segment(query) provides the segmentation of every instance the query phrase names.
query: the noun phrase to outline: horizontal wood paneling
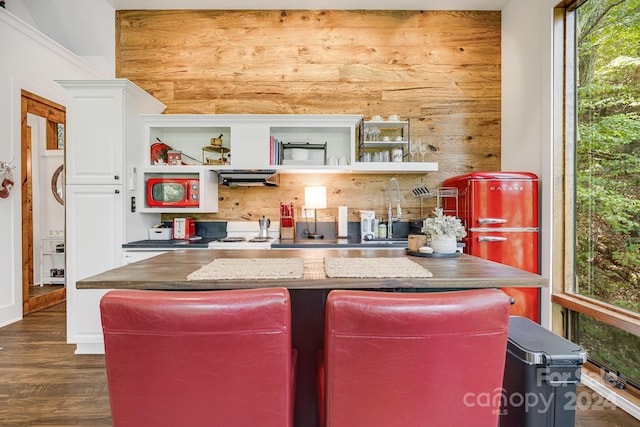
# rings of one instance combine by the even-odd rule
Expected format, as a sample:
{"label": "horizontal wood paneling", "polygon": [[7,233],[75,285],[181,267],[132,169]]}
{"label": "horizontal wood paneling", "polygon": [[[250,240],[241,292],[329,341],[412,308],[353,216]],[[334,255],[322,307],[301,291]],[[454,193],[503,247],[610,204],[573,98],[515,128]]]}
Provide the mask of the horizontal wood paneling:
{"label": "horizontal wood paneling", "polygon": [[[411,119],[413,139],[421,139],[431,146],[426,160],[439,162],[440,172],[426,174],[397,175],[401,185],[405,219],[420,217],[420,202],[410,190],[418,186],[439,187],[447,177],[478,170],[500,170],[501,48],[500,11],[403,11],[263,10],[256,11],[117,11],[116,75],[131,80],[166,104],[168,113],[277,113],[362,114],[366,117],[395,114]],[[304,185],[321,183],[329,186],[328,209],[319,211],[319,220],[334,220],[340,203],[349,206],[350,220],[357,221],[358,209],[373,209],[381,215],[386,213],[386,191],[390,175],[355,175],[283,175],[280,188],[219,189],[219,213],[195,216],[200,219],[254,219],[264,214],[277,219],[279,200],[295,200],[300,206]]]}

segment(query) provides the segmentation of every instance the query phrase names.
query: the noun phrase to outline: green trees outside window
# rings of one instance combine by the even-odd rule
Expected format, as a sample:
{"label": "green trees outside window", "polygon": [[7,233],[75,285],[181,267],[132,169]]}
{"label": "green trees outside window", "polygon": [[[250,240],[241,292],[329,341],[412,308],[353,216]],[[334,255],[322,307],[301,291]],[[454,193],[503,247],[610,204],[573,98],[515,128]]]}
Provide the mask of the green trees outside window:
{"label": "green trees outside window", "polygon": [[[588,0],[576,10],[577,116],[577,130],[575,176],[575,224],[576,246],[575,251],[576,273],[575,292],[640,314],[640,0]],[[584,320],[578,323],[578,339],[594,360],[600,361],[640,384],[640,358],[637,345],[638,339],[631,340],[634,345],[603,346],[598,343],[609,342],[614,328],[598,327],[595,323]]]}

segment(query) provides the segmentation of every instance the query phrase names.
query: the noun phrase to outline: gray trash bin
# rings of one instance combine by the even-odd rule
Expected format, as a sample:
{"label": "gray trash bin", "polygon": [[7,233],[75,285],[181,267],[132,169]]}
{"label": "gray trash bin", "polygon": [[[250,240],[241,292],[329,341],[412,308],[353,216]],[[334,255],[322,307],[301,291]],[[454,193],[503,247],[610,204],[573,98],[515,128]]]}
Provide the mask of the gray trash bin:
{"label": "gray trash bin", "polygon": [[586,352],[579,346],[557,335],[525,317],[511,316],[509,323],[509,330],[499,427],[569,427],[575,425],[576,384],[580,382],[581,366],[586,360]]}

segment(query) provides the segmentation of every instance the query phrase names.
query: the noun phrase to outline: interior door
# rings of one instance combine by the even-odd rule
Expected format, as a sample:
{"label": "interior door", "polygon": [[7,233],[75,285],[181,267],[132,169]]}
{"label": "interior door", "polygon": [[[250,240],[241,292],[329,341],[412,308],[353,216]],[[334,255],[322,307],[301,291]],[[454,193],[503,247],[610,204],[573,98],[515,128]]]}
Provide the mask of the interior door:
{"label": "interior door", "polygon": [[[64,127],[66,123],[66,112],[65,107],[23,90],[21,94],[21,155],[22,239],[22,312],[25,314],[65,301],[66,291],[64,287],[35,296],[30,296],[30,291],[33,287],[35,281],[34,272],[34,264],[39,261],[34,256],[34,248],[40,248],[39,242],[42,235],[40,216],[52,214],[50,209],[39,209],[38,216],[34,218],[34,205],[44,206],[44,195],[49,196],[49,187],[41,188],[42,191],[34,193],[34,187],[41,178],[40,174],[46,169],[44,164],[32,167],[34,156],[40,157],[40,146],[32,141],[32,135],[29,117],[31,115],[42,118],[45,123],[42,135],[45,150],[64,150]],[[64,210],[60,209],[60,214],[64,225]],[[45,176],[45,181],[49,180],[50,176]]]}

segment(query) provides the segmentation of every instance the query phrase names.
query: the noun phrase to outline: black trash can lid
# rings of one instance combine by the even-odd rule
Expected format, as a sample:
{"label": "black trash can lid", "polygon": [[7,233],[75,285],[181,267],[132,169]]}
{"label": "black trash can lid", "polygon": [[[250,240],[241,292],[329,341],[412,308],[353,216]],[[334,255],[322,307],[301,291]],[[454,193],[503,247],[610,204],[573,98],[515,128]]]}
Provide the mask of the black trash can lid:
{"label": "black trash can lid", "polygon": [[580,365],[586,362],[587,354],[581,347],[564,338],[559,336],[527,318],[519,316],[511,316],[509,320],[508,351],[530,365]]}

